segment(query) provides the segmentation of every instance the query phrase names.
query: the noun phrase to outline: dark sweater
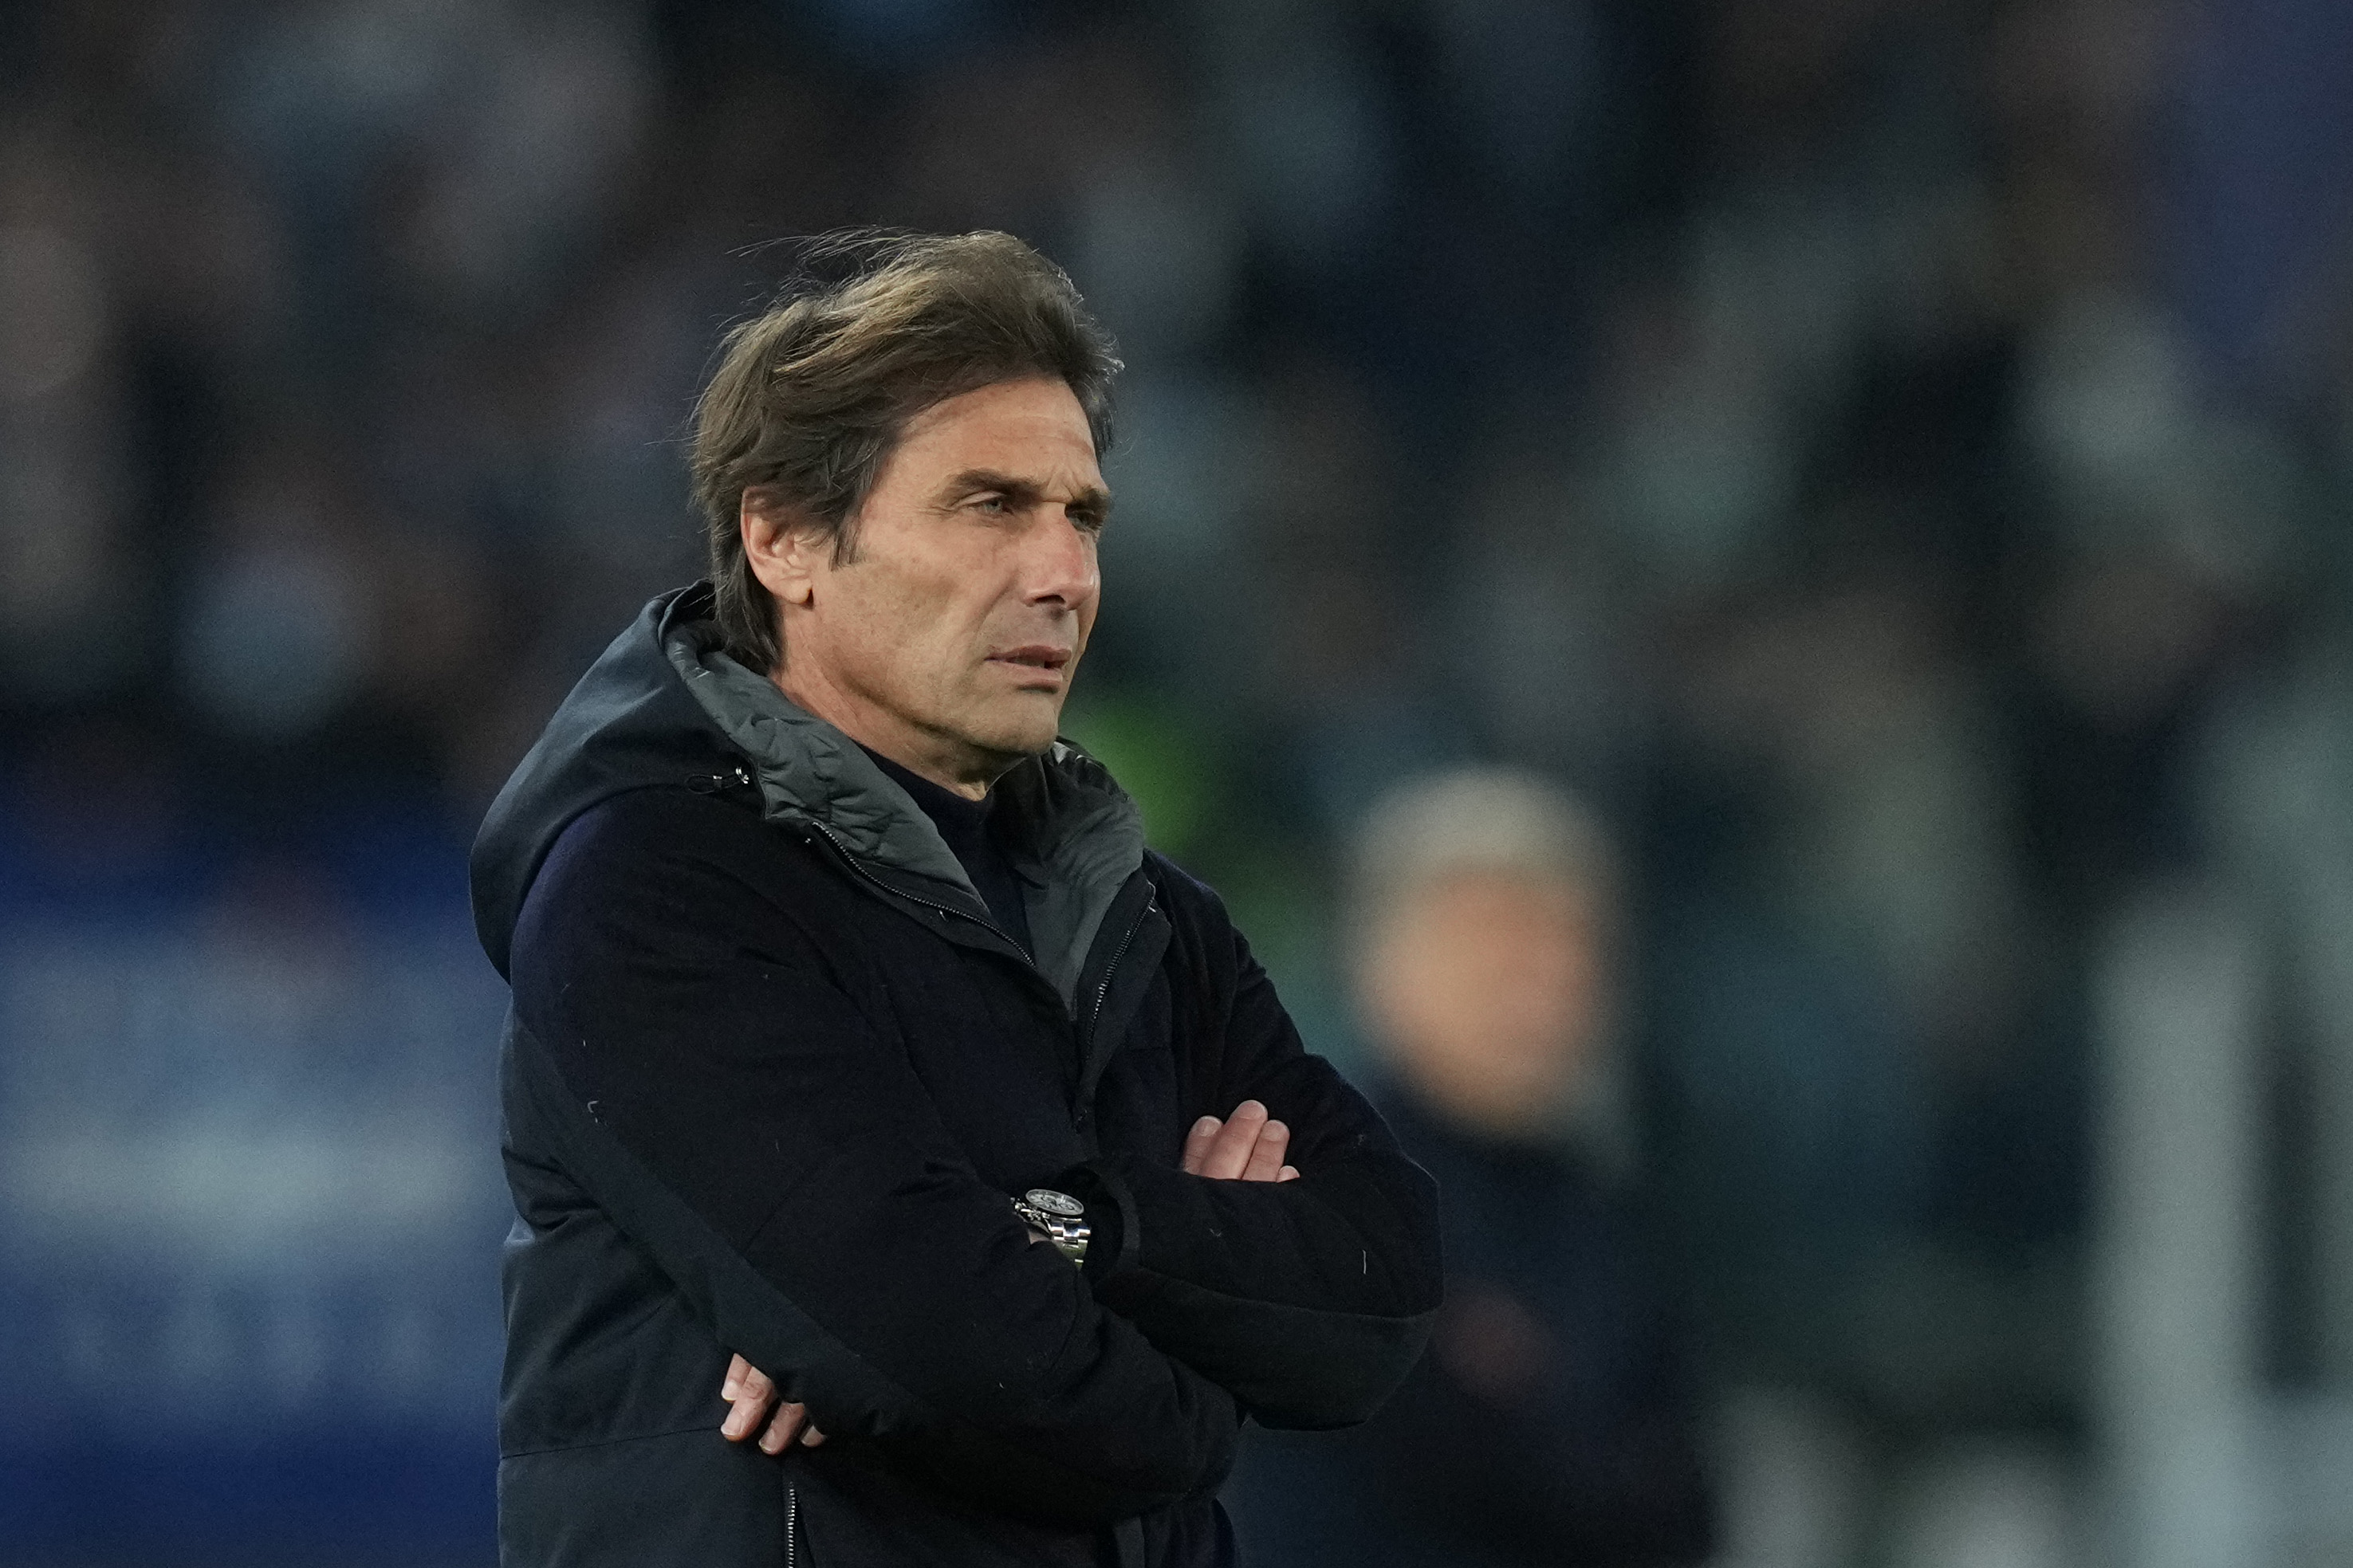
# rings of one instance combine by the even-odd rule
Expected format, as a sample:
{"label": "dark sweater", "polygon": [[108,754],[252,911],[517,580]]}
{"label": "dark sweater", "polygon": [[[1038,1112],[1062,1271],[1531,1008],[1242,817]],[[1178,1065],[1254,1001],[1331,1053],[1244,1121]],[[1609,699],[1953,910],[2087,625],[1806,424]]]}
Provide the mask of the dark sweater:
{"label": "dark sweater", "polygon": [[938,829],[944,842],[966,872],[997,923],[1028,953],[1035,953],[1028,919],[1025,887],[992,826],[997,797],[993,794],[971,801],[914,773],[871,748],[860,746],[888,777],[904,790]]}

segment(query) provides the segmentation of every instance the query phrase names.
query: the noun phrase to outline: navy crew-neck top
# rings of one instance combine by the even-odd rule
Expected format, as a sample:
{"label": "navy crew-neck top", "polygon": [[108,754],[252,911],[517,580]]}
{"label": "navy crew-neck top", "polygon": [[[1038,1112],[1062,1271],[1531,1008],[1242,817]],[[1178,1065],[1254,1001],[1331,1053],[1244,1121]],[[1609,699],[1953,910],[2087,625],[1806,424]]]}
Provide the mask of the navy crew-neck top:
{"label": "navy crew-neck top", "polygon": [[1029,953],[1035,954],[1026,911],[1024,887],[990,826],[995,801],[993,794],[972,801],[917,774],[870,748],[862,748],[890,779],[901,786],[930,818],[979,893],[997,925]]}

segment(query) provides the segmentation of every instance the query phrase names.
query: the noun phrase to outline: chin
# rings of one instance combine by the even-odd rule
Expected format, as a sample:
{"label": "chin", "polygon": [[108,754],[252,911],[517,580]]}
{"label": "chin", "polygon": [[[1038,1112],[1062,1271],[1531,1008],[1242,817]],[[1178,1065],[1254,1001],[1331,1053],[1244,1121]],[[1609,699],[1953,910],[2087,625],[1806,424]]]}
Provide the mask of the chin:
{"label": "chin", "polygon": [[1042,753],[1053,744],[1059,734],[1060,703],[1048,711],[992,715],[997,721],[968,726],[962,736],[965,742],[982,751],[1008,756],[1024,756]]}

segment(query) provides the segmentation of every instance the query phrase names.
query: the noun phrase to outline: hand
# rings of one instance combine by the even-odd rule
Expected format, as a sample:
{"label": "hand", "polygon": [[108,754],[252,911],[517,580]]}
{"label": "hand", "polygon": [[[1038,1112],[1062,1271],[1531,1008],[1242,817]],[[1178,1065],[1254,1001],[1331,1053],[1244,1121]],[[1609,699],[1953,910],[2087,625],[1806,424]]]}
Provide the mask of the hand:
{"label": "hand", "polygon": [[779,1394],[772,1381],[737,1354],[733,1356],[723,1384],[722,1395],[733,1405],[721,1429],[729,1441],[739,1441],[759,1430],[758,1447],[769,1454],[779,1454],[797,1437],[801,1446],[814,1447],[825,1442],[825,1435],[809,1422],[805,1406],[788,1402],[779,1404],[762,1432],[762,1424]]}
{"label": "hand", "polygon": [[[1227,1120],[1203,1116],[1187,1136],[1181,1164],[1186,1172],[1219,1179],[1276,1182],[1298,1179],[1300,1172],[1282,1161],[1290,1137],[1286,1124],[1271,1119],[1266,1107],[1255,1100],[1244,1100]],[[721,1429],[730,1441],[739,1441],[759,1430],[758,1447],[771,1454],[780,1453],[797,1437],[801,1446],[815,1447],[825,1441],[825,1435],[810,1422],[805,1407],[789,1402],[777,1404],[777,1391],[770,1379],[736,1354],[732,1360],[721,1393],[733,1406]],[[1033,1235],[1033,1242],[1047,1238]]]}
{"label": "hand", "polygon": [[1298,1179],[1299,1170],[1282,1162],[1290,1133],[1285,1123],[1271,1119],[1264,1104],[1253,1100],[1242,1101],[1227,1121],[1205,1115],[1192,1127],[1185,1144],[1181,1165],[1184,1172],[1214,1179],[1277,1182]]}

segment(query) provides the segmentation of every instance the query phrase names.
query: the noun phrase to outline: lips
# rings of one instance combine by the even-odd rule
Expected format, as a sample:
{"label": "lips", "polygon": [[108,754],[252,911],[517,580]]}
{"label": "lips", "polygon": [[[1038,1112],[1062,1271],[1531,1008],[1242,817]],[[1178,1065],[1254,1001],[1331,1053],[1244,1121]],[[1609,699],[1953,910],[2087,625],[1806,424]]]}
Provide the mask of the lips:
{"label": "lips", "polygon": [[1059,675],[1070,663],[1071,656],[1070,649],[1045,645],[1029,645],[994,653],[989,661],[1012,665]]}

